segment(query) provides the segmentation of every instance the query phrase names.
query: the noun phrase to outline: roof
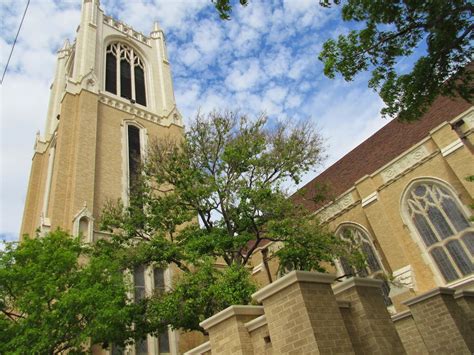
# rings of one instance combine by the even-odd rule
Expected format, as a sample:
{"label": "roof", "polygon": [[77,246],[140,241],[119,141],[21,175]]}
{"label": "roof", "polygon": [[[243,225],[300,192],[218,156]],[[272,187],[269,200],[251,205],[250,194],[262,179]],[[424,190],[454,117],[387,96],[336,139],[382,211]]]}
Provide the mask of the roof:
{"label": "roof", "polygon": [[327,195],[333,197],[337,197],[352,187],[361,178],[374,172],[394,159],[408,149],[429,135],[429,131],[446,121],[450,121],[473,105],[464,100],[445,97],[438,97],[420,120],[413,122],[401,122],[394,119],[319,175],[300,189],[291,197],[293,201],[304,206],[313,211],[317,210],[323,204],[314,202],[313,198],[323,185],[328,188]]}

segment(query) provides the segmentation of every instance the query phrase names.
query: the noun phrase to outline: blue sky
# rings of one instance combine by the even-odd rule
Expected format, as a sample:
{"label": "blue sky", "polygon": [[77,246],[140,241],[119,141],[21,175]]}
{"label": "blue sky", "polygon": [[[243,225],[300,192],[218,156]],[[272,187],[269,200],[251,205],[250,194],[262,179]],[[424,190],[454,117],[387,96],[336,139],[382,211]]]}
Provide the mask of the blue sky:
{"label": "blue sky", "polygon": [[[221,21],[209,0],[102,0],[101,4],[106,13],[127,23],[145,34],[150,33],[154,21],[158,21],[166,34],[169,56],[172,67],[177,105],[186,120],[198,111],[206,112],[216,108],[238,109],[249,114],[264,112],[273,118],[284,120],[312,120],[325,140],[327,158],[322,166],[305,177],[303,184],[341,157],[389,121],[380,117],[381,101],[377,94],[367,88],[367,74],[359,75],[354,82],[346,83],[339,77],[333,80],[324,77],[321,64],[317,58],[323,42],[349,30],[349,24],[341,22],[338,8],[326,9],[319,6],[316,0],[279,0],[251,1],[247,7],[236,6],[230,21]],[[17,238],[20,226],[36,132],[44,127],[50,87],[54,75],[56,51],[67,37],[72,41],[80,18],[80,0],[72,1],[32,0],[4,84],[0,89],[1,124],[0,157],[0,239],[13,240]],[[27,0],[3,0],[0,4],[0,68],[4,68],[8,54]]]}

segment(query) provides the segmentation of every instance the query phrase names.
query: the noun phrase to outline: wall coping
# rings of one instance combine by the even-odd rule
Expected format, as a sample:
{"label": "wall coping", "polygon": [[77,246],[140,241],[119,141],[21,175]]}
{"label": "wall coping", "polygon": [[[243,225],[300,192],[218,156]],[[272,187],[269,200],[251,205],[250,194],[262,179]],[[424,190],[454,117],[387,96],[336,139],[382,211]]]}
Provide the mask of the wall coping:
{"label": "wall coping", "polygon": [[255,316],[259,316],[264,313],[263,306],[239,305],[233,305],[199,323],[201,327],[207,330],[216,325],[226,320],[231,317],[236,316],[249,316],[247,315]]}
{"label": "wall coping", "polygon": [[396,314],[391,317],[391,320],[394,322],[407,318],[412,316],[411,311],[409,310],[407,310]]}
{"label": "wall coping", "polygon": [[407,300],[401,303],[408,306],[409,306],[413,305],[431,298],[437,295],[454,295],[455,291],[455,290],[449,288],[443,287],[438,287],[420,295]]}
{"label": "wall coping", "polygon": [[364,278],[356,277],[352,277],[340,283],[336,284],[332,286],[334,294],[336,295],[356,286],[367,287],[380,288],[383,283],[383,281],[379,279]]}
{"label": "wall coping", "polygon": [[264,300],[297,282],[305,282],[314,283],[331,284],[335,280],[336,276],[332,274],[328,274],[316,272],[302,271],[293,271],[288,274],[263,288],[252,294],[252,298],[258,302],[262,302]]}
{"label": "wall coping", "polygon": [[474,297],[474,291],[464,290],[462,290],[455,293],[454,298],[457,299],[465,297]]}
{"label": "wall coping", "polygon": [[244,324],[244,325],[250,333],[251,332],[267,324],[266,316],[264,315],[262,315]]}
{"label": "wall coping", "polygon": [[204,343],[184,353],[184,355],[200,355],[204,353],[204,352],[211,351],[211,346],[210,341],[208,341]]}

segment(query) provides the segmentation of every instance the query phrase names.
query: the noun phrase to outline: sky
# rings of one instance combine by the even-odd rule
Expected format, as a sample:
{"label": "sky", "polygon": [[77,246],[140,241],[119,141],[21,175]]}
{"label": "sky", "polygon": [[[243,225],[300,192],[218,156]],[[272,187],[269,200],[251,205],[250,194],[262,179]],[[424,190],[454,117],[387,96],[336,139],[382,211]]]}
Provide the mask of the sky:
{"label": "sky", "polygon": [[[172,70],[177,105],[185,121],[194,116],[198,110],[208,112],[216,108],[237,110],[253,115],[263,112],[274,119],[295,121],[310,120],[324,138],[326,159],[323,164],[305,176],[300,187],[389,122],[378,113],[384,105],[376,93],[367,88],[368,73],[361,74],[352,82],[345,82],[340,76],[330,80],[324,76],[322,64],[317,58],[324,42],[346,32],[354,25],[342,22],[338,7],[328,9],[320,7],[317,0],[251,0],[247,7],[235,6],[231,21],[222,21],[209,0],[101,0],[101,6],[107,14],[128,24],[145,34],[150,34],[154,22],[158,21],[165,33]],[[72,43],[80,18],[81,0],[31,0],[4,82],[0,87],[0,239],[8,241],[18,239],[36,133],[44,130],[50,87],[54,76],[56,53],[67,37]],[[3,72],[27,0],[1,0],[0,5],[0,68]],[[291,186],[290,190],[296,190],[298,186]]]}

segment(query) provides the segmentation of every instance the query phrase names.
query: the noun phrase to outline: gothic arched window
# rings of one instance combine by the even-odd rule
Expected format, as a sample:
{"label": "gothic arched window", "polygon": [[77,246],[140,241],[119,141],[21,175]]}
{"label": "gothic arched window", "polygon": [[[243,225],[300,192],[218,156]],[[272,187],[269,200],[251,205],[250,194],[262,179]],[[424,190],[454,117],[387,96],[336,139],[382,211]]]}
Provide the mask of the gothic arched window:
{"label": "gothic arched window", "polygon": [[448,188],[435,181],[420,181],[410,186],[404,196],[403,206],[410,222],[420,237],[430,256],[443,276],[446,282],[451,282],[468,275],[474,273],[474,229],[462,209],[459,200]]}
{"label": "gothic arched window", "polygon": [[106,52],[106,66],[105,89],[109,92],[134,101],[146,107],[145,75],[143,61],[133,49],[125,44],[118,42],[107,45]]}
{"label": "gothic arched window", "polygon": [[[383,275],[384,272],[381,261],[376,251],[372,240],[366,231],[362,228],[354,224],[344,224],[339,227],[336,234],[341,238],[347,241],[362,252],[365,257],[366,262],[364,267],[354,268],[346,259],[342,258],[339,259],[339,263],[342,270],[345,275],[352,276],[379,278]],[[382,289],[382,293],[384,297],[385,304],[389,307],[392,303],[389,297],[390,287],[387,281],[383,279]]]}

